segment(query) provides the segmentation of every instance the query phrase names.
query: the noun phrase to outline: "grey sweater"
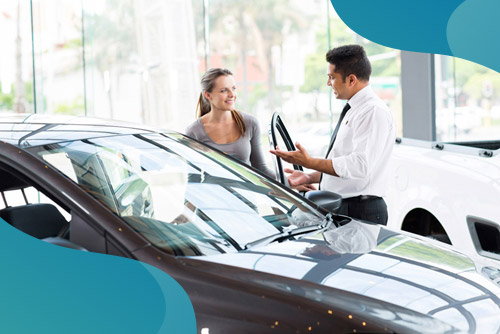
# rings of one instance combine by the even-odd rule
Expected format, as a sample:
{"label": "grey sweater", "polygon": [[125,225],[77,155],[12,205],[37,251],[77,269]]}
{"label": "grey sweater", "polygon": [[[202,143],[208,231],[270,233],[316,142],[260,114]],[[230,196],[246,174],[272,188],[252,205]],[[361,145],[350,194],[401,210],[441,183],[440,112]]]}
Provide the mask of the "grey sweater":
{"label": "grey sweater", "polygon": [[185,134],[199,141],[217,149],[248,164],[251,164],[251,166],[258,169],[269,176],[275,179],[275,173],[267,167],[263,155],[260,135],[261,135],[258,123],[255,117],[247,114],[241,113],[246,127],[245,136],[240,136],[235,142],[224,144],[219,144],[214,142],[207,134],[200,118],[195,121],[186,128]]}

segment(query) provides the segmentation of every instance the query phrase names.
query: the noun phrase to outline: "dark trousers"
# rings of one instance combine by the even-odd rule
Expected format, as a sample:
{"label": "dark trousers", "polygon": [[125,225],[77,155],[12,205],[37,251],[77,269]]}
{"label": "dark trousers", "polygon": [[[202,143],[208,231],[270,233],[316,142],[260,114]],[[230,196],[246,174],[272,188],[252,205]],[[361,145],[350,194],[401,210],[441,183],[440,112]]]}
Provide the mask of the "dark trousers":
{"label": "dark trousers", "polygon": [[376,223],[383,225],[387,224],[388,217],[387,206],[383,198],[379,197],[362,195],[362,196],[351,197],[342,199],[342,203],[338,213],[339,214]]}

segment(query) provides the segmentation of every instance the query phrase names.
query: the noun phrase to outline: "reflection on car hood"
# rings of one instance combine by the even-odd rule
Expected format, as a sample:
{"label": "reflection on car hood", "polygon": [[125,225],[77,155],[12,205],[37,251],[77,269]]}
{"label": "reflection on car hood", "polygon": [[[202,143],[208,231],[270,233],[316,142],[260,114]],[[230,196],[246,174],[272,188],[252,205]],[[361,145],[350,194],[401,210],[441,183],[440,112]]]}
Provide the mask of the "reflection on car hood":
{"label": "reflection on car hood", "polygon": [[[469,258],[433,243],[381,228],[377,236],[372,229],[362,232],[361,236],[352,228],[337,235],[327,233],[292,241],[276,243],[242,252],[200,257],[196,259],[229,265],[312,282],[322,286],[336,288],[378,300],[431,316],[466,332],[489,333],[497,332],[500,327],[500,288],[493,282],[477,273],[475,265]],[[354,242],[368,242],[363,247],[349,246],[349,237]],[[371,250],[366,247],[370,242],[370,235],[377,239]]]}

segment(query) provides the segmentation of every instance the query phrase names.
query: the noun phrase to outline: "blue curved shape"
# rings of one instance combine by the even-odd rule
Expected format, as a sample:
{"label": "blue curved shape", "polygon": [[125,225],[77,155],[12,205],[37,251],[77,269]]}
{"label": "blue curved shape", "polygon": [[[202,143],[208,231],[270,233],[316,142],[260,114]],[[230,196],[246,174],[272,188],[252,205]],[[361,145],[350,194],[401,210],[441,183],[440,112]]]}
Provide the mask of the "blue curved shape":
{"label": "blue curved shape", "polygon": [[330,0],[340,18],[354,31],[360,35],[376,43],[392,48],[410,51],[444,54],[450,55],[451,51],[448,45],[447,34],[448,21],[452,13],[466,0],[447,0],[443,1],[427,0],[410,1],[394,0]]}
{"label": "blue curved shape", "polygon": [[0,251],[1,256],[0,295],[0,333],[175,333],[196,333],[194,310],[186,293],[178,283],[162,271],[149,265],[129,259],[69,249],[49,244],[31,237],[15,229],[0,218]]}
{"label": "blue curved shape", "polygon": [[498,0],[466,0],[453,14],[448,23],[447,32],[447,36],[452,54],[458,57],[470,60],[483,65],[500,72],[500,43],[497,42],[500,35],[500,27],[499,23],[500,3]]}

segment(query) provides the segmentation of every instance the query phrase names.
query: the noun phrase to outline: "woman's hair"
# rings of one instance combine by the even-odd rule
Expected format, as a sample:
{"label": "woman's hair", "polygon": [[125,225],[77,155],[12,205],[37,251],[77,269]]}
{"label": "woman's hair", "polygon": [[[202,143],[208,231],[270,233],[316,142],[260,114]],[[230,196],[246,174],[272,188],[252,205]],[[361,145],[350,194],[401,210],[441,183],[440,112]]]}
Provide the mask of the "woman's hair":
{"label": "woman's hair", "polygon": [[[210,103],[203,94],[205,91],[210,92],[214,89],[216,79],[223,75],[226,76],[233,75],[232,72],[227,69],[221,68],[211,68],[202,76],[201,81],[201,88],[202,90],[200,94],[197,106],[197,117],[199,118],[211,111],[211,107]],[[237,111],[233,109],[231,112],[233,118],[240,132],[241,136],[245,136],[245,130],[246,130],[242,115]]]}

